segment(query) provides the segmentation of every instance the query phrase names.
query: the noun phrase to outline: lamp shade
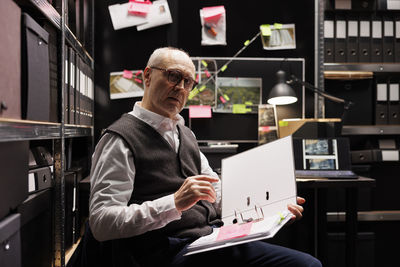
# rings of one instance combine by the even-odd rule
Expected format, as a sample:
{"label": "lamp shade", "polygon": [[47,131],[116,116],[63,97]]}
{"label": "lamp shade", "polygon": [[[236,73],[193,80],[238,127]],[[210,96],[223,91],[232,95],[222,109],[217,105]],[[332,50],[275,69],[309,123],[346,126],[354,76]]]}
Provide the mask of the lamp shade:
{"label": "lamp shade", "polygon": [[280,70],[276,73],[277,77],[277,83],[272,89],[269,95],[267,102],[270,104],[280,105],[284,105],[294,103],[297,101],[297,98],[293,88],[286,83],[286,74],[284,71]]}

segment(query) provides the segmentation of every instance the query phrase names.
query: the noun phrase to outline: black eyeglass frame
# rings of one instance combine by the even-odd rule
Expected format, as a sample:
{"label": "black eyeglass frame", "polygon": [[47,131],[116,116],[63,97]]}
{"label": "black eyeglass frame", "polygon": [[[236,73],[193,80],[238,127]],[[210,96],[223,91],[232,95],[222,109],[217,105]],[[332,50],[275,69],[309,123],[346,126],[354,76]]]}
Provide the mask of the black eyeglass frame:
{"label": "black eyeglass frame", "polygon": [[[174,86],[178,85],[183,79],[184,81],[184,86],[185,90],[189,91],[189,92],[193,90],[198,84],[194,79],[188,76],[185,76],[180,70],[174,69],[169,69],[161,68],[154,66],[149,66],[150,69],[154,69],[162,71],[163,73],[167,73],[167,77],[168,81],[175,84]],[[172,81],[170,77],[170,76],[172,72],[178,73],[180,75],[180,79],[176,82]],[[192,88],[188,88],[187,89],[185,80],[190,80],[188,81],[193,82],[193,85],[190,87]]]}

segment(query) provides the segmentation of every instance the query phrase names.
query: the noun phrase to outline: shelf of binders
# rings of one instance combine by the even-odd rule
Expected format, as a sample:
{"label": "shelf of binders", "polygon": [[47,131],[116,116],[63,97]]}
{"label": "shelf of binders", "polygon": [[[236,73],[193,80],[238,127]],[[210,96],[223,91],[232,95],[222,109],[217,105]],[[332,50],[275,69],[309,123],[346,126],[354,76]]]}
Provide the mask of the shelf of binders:
{"label": "shelf of binders", "polygon": [[342,135],[399,135],[400,133],[400,125],[344,125],[342,129]]}
{"label": "shelf of binders", "polygon": [[354,71],[375,72],[373,73],[380,72],[384,73],[391,72],[400,72],[400,63],[324,63],[324,71]]}
{"label": "shelf of binders", "polygon": [[[23,120],[11,119],[0,118],[0,142],[30,140],[52,139],[56,139],[61,137],[61,123],[55,123],[36,121]],[[64,136],[68,138],[72,137],[93,136],[93,126],[69,125],[64,125]]]}
{"label": "shelf of binders", "polygon": [[[61,17],[57,10],[46,0],[14,0],[19,4],[23,6],[27,6],[35,9],[41,12],[57,29],[61,30]],[[66,26],[65,36],[66,40],[80,55],[89,66],[93,67],[93,59],[79,41],[69,28]]]}

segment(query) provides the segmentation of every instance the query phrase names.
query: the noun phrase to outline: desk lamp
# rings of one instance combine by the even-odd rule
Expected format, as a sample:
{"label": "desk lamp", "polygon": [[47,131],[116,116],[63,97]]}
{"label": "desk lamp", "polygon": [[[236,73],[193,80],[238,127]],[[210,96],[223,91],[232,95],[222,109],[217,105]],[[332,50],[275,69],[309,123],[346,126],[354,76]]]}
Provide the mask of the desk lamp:
{"label": "desk lamp", "polygon": [[344,110],[341,119],[341,124],[343,124],[347,110],[354,104],[353,102],[331,95],[314,86],[307,82],[298,79],[295,75],[291,75],[289,80],[286,79],[286,73],[280,69],[276,74],[277,76],[277,83],[272,89],[269,95],[267,102],[270,104],[280,105],[284,105],[294,103],[298,100],[293,89],[289,84],[299,84],[325,98],[337,103],[342,103],[344,106]]}

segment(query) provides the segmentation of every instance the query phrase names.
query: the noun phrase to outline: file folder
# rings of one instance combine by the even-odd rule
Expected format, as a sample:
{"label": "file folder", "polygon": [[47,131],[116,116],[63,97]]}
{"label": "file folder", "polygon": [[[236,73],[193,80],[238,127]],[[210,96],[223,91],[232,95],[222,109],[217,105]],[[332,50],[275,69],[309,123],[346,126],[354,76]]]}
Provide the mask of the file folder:
{"label": "file folder", "polygon": [[387,104],[388,98],[388,94],[387,85],[386,81],[380,81],[378,80],[376,87],[376,104],[375,112],[376,110],[375,117],[375,124],[379,125],[380,124],[387,124],[388,122],[388,114],[387,116],[388,108]]}
{"label": "file folder", "polygon": [[346,62],[346,39],[347,35],[346,30],[346,21],[344,17],[339,15],[336,15],[335,23],[336,28],[335,35],[335,62]]}
{"label": "file folder", "polygon": [[395,23],[395,62],[400,62],[400,16],[399,14],[396,18]]}
{"label": "file folder", "polygon": [[394,30],[394,23],[393,19],[389,16],[384,16],[383,27],[384,25],[383,42],[383,61],[386,62],[394,62],[394,56],[395,51],[394,43],[395,45]]}
{"label": "file folder", "polygon": [[371,50],[370,45],[370,40],[371,36],[370,31],[370,23],[369,18],[362,16],[360,16],[359,26],[360,30],[359,39],[359,61],[362,62],[370,62],[371,59],[370,54]]}
{"label": "file folder", "polygon": [[287,208],[287,203],[296,204],[296,185],[293,150],[292,137],[288,136],[226,158],[222,160],[222,218],[224,226],[217,228],[213,228],[213,232],[209,235],[201,237],[187,247],[186,255],[212,250],[235,245],[273,237],[286,222],[290,220],[291,215]]}
{"label": "file folder", "polygon": [[335,24],[333,19],[329,19],[329,15],[326,15],[326,19],[324,22],[324,48],[325,52],[324,54],[325,62],[335,62],[334,57],[334,35],[335,37],[334,31],[335,27],[334,24]]}
{"label": "file folder", "polygon": [[64,89],[63,101],[64,109],[64,122],[68,124],[70,120],[69,107],[69,75],[70,71],[69,54],[69,49],[66,45],[64,51],[65,53],[64,64],[64,84],[65,82]]}
{"label": "file folder", "polygon": [[352,17],[348,17],[347,26],[347,62],[350,62],[355,63],[359,61],[358,54],[358,22],[357,18]]}
{"label": "file folder", "polygon": [[383,62],[382,49],[382,21],[377,18],[373,19],[371,23],[372,25],[372,32],[371,51],[371,62]]}
{"label": "file folder", "polygon": [[391,81],[389,85],[389,98],[388,123],[391,124],[400,124],[400,117],[399,88],[399,80],[395,80],[397,81]]}

